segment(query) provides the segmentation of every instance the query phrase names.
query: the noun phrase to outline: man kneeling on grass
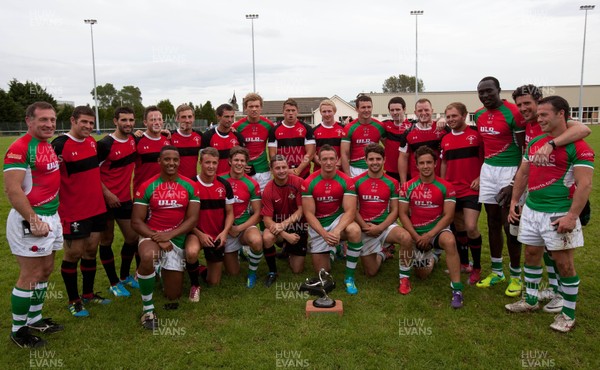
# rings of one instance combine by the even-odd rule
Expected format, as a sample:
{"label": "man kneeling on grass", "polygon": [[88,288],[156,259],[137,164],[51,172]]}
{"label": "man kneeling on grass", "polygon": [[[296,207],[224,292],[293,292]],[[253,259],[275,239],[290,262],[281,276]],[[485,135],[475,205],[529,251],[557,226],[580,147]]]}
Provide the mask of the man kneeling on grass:
{"label": "man kneeling on grass", "polygon": [[184,244],[187,233],[197,224],[199,209],[199,194],[198,187],[188,179],[178,175],[180,156],[176,147],[168,145],[161,149],[158,160],[161,172],[145,182],[136,190],[135,199],[132,215],[132,227],[140,236],[138,249],[141,260],[137,275],[143,303],[143,314],[141,319],[143,327],[150,330],[158,329],[158,320],[154,311],[153,293],[155,284],[154,264],[160,257],[161,275],[165,296],[170,300],[178,299],[182,295],[183,279],[183,272],[185,268],[184,253]]}
{"label": "man kneeling on grass", "polygon": [[409,279],[414,245],[422,252],[427,252],[434,247],[443,249],[446,253],[446,261],[451,280],[452,295],[451,306],[455,308],[461,308],[463,304],[462,284],[460,280],[460,262],[456,246],[456,241],[449,227],[454,216],[455,202],[455,192],[449,183],[435,175],[436,156],[433,150],[425,146],[421,146],[416,150],[415,155],[419,176],[403,184],[400,191],[399,217],[403,226],[413,239],[401,241],[400,262],[400,276],[399,293],[406,295],[412,290]]}

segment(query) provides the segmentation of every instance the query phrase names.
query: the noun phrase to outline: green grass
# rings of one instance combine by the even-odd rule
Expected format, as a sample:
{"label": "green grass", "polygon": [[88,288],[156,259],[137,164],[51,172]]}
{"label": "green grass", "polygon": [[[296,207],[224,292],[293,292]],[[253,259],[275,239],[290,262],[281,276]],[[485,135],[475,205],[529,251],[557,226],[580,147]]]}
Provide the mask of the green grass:
{"label": "green grass", "polygon": [[[164,331],[154,333],[143,330],[140,325],[141,301],[138,291],[134,291],[131,298],[118,300],[107,306],[88,306],[91,316],[85,319],[73,319],[66,309],[66,294],[59,270],[62,253],[57,255],[43,314],[65,325],[65,332],[43,336],[50,342],[44,351],[20,350],[10,342],[10,293],[18,274],[17,264],[6,242],[4,224],[0,231],[0,258],[3,262],[0,272],[0,360],[4,368],[101,368],[105,369],[214,368],[265,369],[280,367],[301,367],[333,369],[453,368],[489,368],[506,369],[521,368],[527,356],[534,356],[528,366],[598,369],[598,330],[600,298],[600,276],[595,269],[600,258],[599,244],[600,196],[592,191],[592,222],[585,230],[586,247],[576,252],[576,267],[581,279],[576,328],[570,334],[559,334],[548,328],[554,316],[542,312],[524,315],[508,314],[502,306],[515,300],[504,296],[505,285],[489,289],[465,288],[465,308],[455,311],[450,308],[449,280],[442,268],[437,268],[426,282],[413,279],[413,291],[408,297],[397,294],[398,259],[387,261],[376,278],[365,278],[359,263],[357,274],[358,296],[348,296],[340,287],[333,292],[333,298],[344,300],[344,317],[323,314],[304,318],[305,299],[293,291],[310,272],[295,277],[284,264],[278,261],[280,273],[278,284],[268,289],[260,285],[251,290],[245,289],[243,277],[224,277],[221,287],[203,288],[200,304],[192,304],[182,298],[179,310],[166,312],[162,307],[165,301],[158,287],[155,293],[156,308]],[[479,223],[484,234],[483,273],[489,272],[489,252],[483,213]],[[95,289],[106,294],[108,280],[99,263]],[[588,142],[600,153],[600,128],[594,127]],[[0,218],[4,223],[10,206],[3,196],[0,201]],[[337,262],[332,271],[338,283],[342,284],[343,263]],[[0,138],[0,149],[2,153],[14,138]],[[267,268],[263,261],[258,272],[263,279]],[[114,248],[118,256],[121,240],[119,236]],[[508,260],[505,247],[505,271]]]}

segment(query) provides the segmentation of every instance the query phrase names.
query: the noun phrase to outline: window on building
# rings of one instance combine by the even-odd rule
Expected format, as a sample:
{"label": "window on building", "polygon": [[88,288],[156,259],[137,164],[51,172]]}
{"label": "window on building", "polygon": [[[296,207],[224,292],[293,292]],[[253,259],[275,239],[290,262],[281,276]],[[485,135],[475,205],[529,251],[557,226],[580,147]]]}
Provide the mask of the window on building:
{"label": "window on building", "polygon": [[600,124],[600,117],[599,115],[600,111],[600,107],[595,107],[582,107],[582,120],[579,116],[579,107],[571,107],[570,116],[575,120],[581,121],[582,123],[589,124]]}

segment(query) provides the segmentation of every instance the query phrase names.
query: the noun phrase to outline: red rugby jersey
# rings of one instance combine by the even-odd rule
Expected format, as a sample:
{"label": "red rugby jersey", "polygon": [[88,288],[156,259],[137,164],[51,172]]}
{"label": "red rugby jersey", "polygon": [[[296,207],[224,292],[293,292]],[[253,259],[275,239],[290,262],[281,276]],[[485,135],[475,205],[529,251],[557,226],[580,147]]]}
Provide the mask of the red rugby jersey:
{"label": "red rugby jersey", "polygon": [[25,176],[21,186],[30,204],[35,212],[40,215],[54,215],[57,211],[59,204],[59,190],[61,178],[58,158],[50,143],[46,141],[40,141],[27,133],[9,146],[4,158],[4,172],[15,170],[25,171]]}
{"label": "red rugby jersey", "polygon": [[346,195],[356,196],[354,181],[344,173],[338,170],[332,179],[324,179],[321,175],[321,170],[311,174],[302,184],[302,197],[313,197],[315,204],[315,215],[324,227],[329,226],[337,217],[343,213],[343,196]]}
{"label": "red rugby jersey", "polygon": [[[323,145],[327,144],[332,146],[335,150],[339,159],[341,155],[340,150],[341,141],[344,136],[344,128],[336,121],[333,126],[329,127],[326,126],[321,123],[316,126],[313,131],[316,145],[316,155],[318,154],[319,150]],[[321,167],[315,163],[313,167],[313,172],[315,172]]]}
{"label": "red rugby jersey", "polygon": [[370,222],[376,224],[380,224],[388,217],[390,209],[390,201],[398,202],[399,182],[385,174],[379,178],[370,178],[367,171],[354,179],[359,208],[359,213],[365,222]]}
{"label": "red rugby jersey", "polygon": [[525,137],[525,145],[526,145],[534,138],[538,136],[543,134],[543,132],[538,122],[534,121],[535,122],[527,122],[526,124]]}
{"label": "red rugby jersey", "polygon": [[198,157],[201,146],[201,135],[198,131],[193,131],[189,134],[184,134],[179,129],[171,132],[171,137],[170,142],[177,148],[180,155],[180,165],[178,171],[180,174],[191,179],[195,177],[197,174]]}
{"label": "red rugby jersey", "polygon": [[385,138],[386,136],[385,130],[381,122],[373,119],[367,124],[362,124],[356,119],[345,126],[344,131],[345,135],[342,141],[350,143],[350,156],[349,161],[351,166],[363,169],[367,169],[367,165],[365,161],[365,157],[364,148],[371,143],[379,143],[381,139]]}
{"label": "red rugby jersey", "polygon": [[120,202],[132,201],[131,186],[131,182],[137,154],[134,137],[130,135],[124,140],[116,138],[113,134],[110,134],[98,141],[98,158],[100,165],[100,174],[102,183],[114,194],[118,197]]}
{"label": "red rugby jersey", "polygon": [[199,191],[199,196],[201,200],[199,216],[197,227],[199,230],[215,239],[224,229],[226,215],[225,206],[234,203],[234,196],[233,191],[229,182],[221,177],[216,176],[212,183],[203,183],[198,175],[192,179],[198,183]]}
{"label": "red rugby jersey", "polygon": [[250,123],[246,117],[234,123],[233,126],[242,136],[245,140],[245,147],[248,148],[250,155],[250,160],[249,164],[252,165],[257,173],[262,173],[269,172],[268,156],[267,155],[266,146],[270,132],[275,125],[268,119],[266,117],[260,116],[259,121],[255,123]]}
{"label": "red rugby jersey", "polygon": [[385,153],[385,157],[384,170],[388,173],[398,173],[398,165],[399,149],[401,142],[401,136],[405,131],[411,127],[412,123],[406,119],[398,125],[396,125],[393,120],[386,120],[382,122],[386,133],[385,146],[384,145]]}
{"label": "red rugby jersey", "polygon": [[228,181],[232,189],[234,197],[233,207],[234,215],[234,225],[239,225],[245,222],[250,218],[252,209],[251,202],[261,200],[260,193],[260,188],[257,182],[252,178],[245,174],[239,179],[235,179],[230,176],[230,174],[223,175],[223,178]]}
{"label": "red rugby jersey", "polygon": [[262,194],[262,206],[261,215],[271,217],[275,223],[280,223],[288,218],[301,207],[302,203],[301,187],[304,180],[296,175],[289,175],[287,183],[281,186],[277,184],[272,180],[268,182]]}
{"label": "red rugby jersey", "polygon": [[410,180],[403,184],[400,191],[399,198],[400,202],[409,204],[410,218],[412,224],[416,232],[421,235],[433,229],[442,216],[445,202],[455,202],[455,192],[450,183],[441,178],[436,176],[435,180],[431,183],[423,183],[419,177]]}
{"label": "red rugby jersey", "polygon": [[[315,144],[315,141],[312,128],[303,122],[297,121],[294,125],[290,127],[284,124],[283,122],[279,124],[270,132],[268,146],[277,148],[277,154],[281,154],[286,157],[290,168],[295,168],[299,166],[307,153],[305,145]],[[307,166],[299,176],[304,178],[310,173],[310,166]]]}
{"label": "red rugby jersey", "polygon": [[213,147],[219,151],[219,160],[217,170],[217,175],[221,175],[230,172],[229,157],[230,149],[236,146],[245,146],[245,142],[244,138],[240,133],[231,131],[227,133],[221,133],[216,127],[205,132],[202,136],[201,148]]}
{"label": "red rugby jersey", "polygon": [[[434,122],[427,128],[421,128],[418,124],[414,124],[409,130],[406,130],[401,139],[400,151],[409,153],[408,163],[409,165],[409,177],[412,178],[419,177],[419,172],[417,168],[414,153],[419,147],[424,145],[434,150],[437,159],[439,159],[440,149],[442,137],[448,133],[451,129],[447,128],[438,131],[436,122]],[[438,160],[435,169],[435,174],[439,176],[440,172],[441,161]]]}
{"label": "red rugby jersey", "polygon": [[456,192],[457,198],[479,194],[478,190],[473,190],[470,186],[473,180],[479,177],[484,158],[483,147],[483,142],[476,128],[468,125],[465,130],[461,132],[457,132],[453,131],[443,137],[441,145],[442,149],[441,154],[441,158],[446,160],[446,168],[445,179],[452,184]]}
{"label": "red rugby jersey", "polygon": [[58,210],[61,220],[64,224],[86,219],[107,212],[102,191],[97,149],[97,144],[94,138],[90,136],[82,140],[76,139],[69,134],[65,134],[58,137],[52,141],[52,145],[60,160],[61,181],[59,194],[60,202]]}
{"label": "red rugby jersey", "polygon": [[145,133],[142,137],[136,139],[136,149],[138,154],[135,162],[134,179],[134,193],[142,183],[152,177],[160,173],[160,167],[158,163],[159,154],[162,147],[170,144],[170,141],[162,135],[157,138],[152,138]]}

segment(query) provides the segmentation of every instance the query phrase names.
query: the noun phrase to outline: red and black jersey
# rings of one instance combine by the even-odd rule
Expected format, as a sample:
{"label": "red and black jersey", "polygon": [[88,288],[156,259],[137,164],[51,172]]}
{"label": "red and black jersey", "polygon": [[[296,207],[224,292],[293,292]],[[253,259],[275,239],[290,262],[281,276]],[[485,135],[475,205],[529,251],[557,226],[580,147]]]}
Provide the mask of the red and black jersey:
{"label": "red and black jersey", "polygon": [[201,148],[213,147],[219,151],[219,161],[217,169],[217,174],[219,175],[227,173],[230,171],[229,158],[230,149],[236,146],[245,146],[245,138],[238,132],[231,131],[227,133],[222,133],[215,127],[203,133],[202,137]]}
{"label": "red and black jersey", "polygon": [[396,125],[393,120],[386,120],[382,122],[386,133],[384,149],[385,153],[385,158],[384,169],[386,173],[398,173],[398,166],[399,148],[401,145],[401,140],[402,134],[412,126],[411,122],[406,119],[400,125]]}
{"label": "red and black jersey", "polygon": [[445,179],[452,184],[456,192],[456,197],[459,198],[479,194],[478,190],[471,189],[471,183],[480,176],[480,170],[484,160],[483,141],[477,129],[471,126],[467,126],[465,130],[460,132],[453,131],[442,138],[441,147],[441,158],[446,161],[446,166]]}
{"label": "red and black jersey", "polygon": [[276,184],[274,180],[268,182],[262,194],[262,206],[261,215],[271,217],[275,223],[280,223],[288,218],[302,206],[302,195],[301,188],[304,180],[297,176],[289,174],[287,183],[283,185]]}
{"label": "red and black jersey", "polygon": [[189,134],[183,134],[179,129],[171,132],[171,137],[170,142],[177,148],[180,155],[180,164],[178,172],[182,175],[189,178],[194,178],[197,174],[198,155],[201,148],[201,135],[198,131],[193,131]]}
{"label": "red and black jersey", "polygon": [[[277,148],[277,154],[281,154],[286,157],[290,168],[298,168],[307,153],[304,145],[314,145],[315,141],[312,128],[308,125],[297,120],[294,125],[290,127],[281,122],[274,129],[270,131],[268,145],[270,147]],[[310,166],[306,166],[300,176],[304,178],[310,173]]]}
{"label": "red and black jersey", "polygon": [[162,147],[170,144],[170,141],[162,135],[157,138],[152,138],[145,133],[142,137],[136,139],[136,144],[137,156],[135,164],[134,179],[134,193],[143,182],[160,173],[160,167],[158,163],[159,154]]}
{"label": "red and black jersey", "polygon": [[58,210],[62,222],[67,223],[83,220],[106,212],[101,183],[97,148],[97,144],[94,138],[90,136],[82,140],[76,139],[68,134],[57,137],[51,142],[60,162],[61,181],[59,195],[60,202]]}
{"label": "red and black jersey", "polygon": [[[323,145],[327,144],[333,147],[337,154],[338,158],[342,157],[341,156],[340,148],[341,144],[341,141],[344,136],[344,129],[337,121],[330,127],[326,126],[321,123],[315,127],[313,132],[315,140],[316,146],[316,154],[319,150]],[[321,168],[316,162],[314,165],[313,172]]]}
{"label": "red and black jersey", "polygon": [[137,155],[135,141],[134,137],[130,135],[124,140],[119,139],[110,134],[98,141],[98,160],[100,164],[100,174],[102,183],[114,194],[118,197],[120,202],[132,201],[131,186],[131,182],[135,163],[135,159]]}
{"label": "red and black jersey", "polygon": [[234,203],[234,197],[232,188],[228,181],[217,175],[212,183],[206,183],[202,182],[198,174],[192,179],[197,182],[199,187],[199,196],[201,200],[199,216],[197,227],[200,231],[211,236],[214,239],[224,230],[226,214],[225,205]]}
{"label": "red and black jersey", "polygon": [[[417,168],[414,154],[420,146],[426,146],[432,149],[436,154],[436,159],[439,159],[442,137],[448,133],[451,130],[447,127],[441,130],[437,129],[436,122],[433,122],[429,128],[421,128],[418,124],[414,124],[411,128],[405,131],[401,138],[400,151],[409,153],[408,163],[409,161],[409,170],[408,175],[412,178],[419,177],[419,172]],[[438,160],[435,168],[435,172],[439,177],[440,171],[441,161]]]}

